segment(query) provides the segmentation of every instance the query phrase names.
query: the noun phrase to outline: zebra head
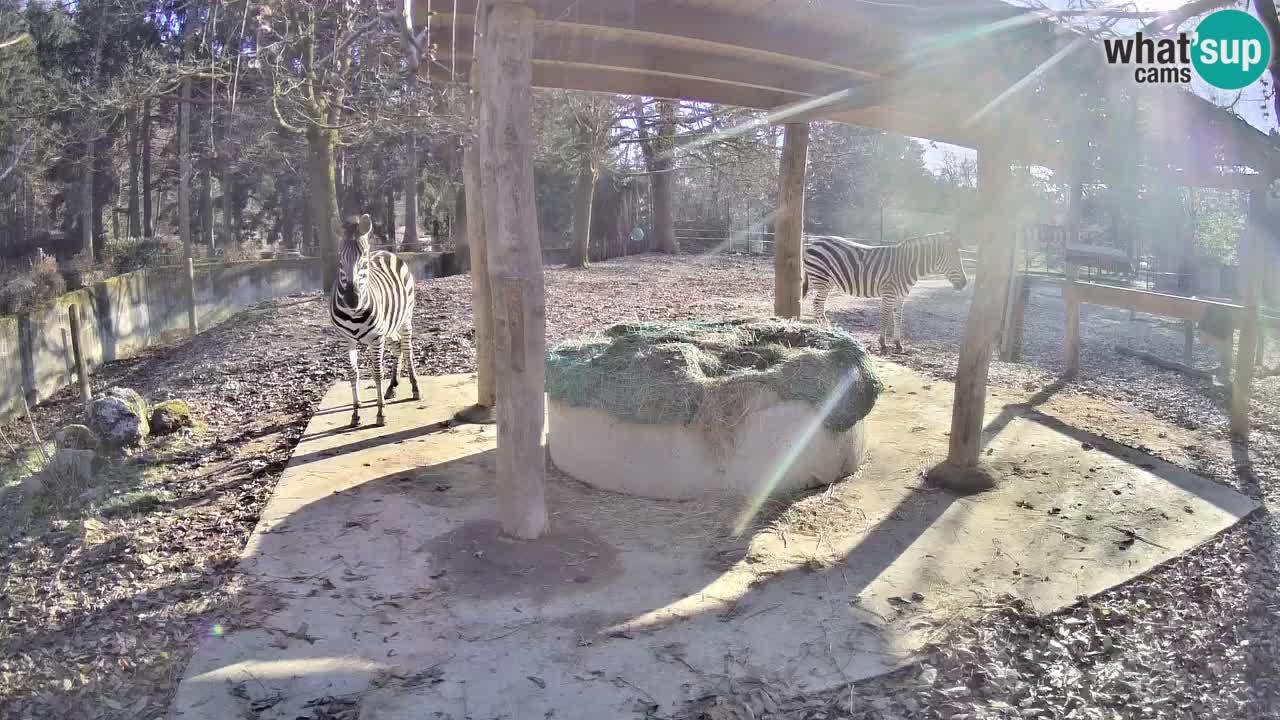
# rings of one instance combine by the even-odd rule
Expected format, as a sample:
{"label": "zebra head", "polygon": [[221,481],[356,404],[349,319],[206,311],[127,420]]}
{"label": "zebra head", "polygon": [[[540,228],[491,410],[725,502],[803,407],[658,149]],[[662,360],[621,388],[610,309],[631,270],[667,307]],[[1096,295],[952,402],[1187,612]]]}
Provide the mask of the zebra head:
{"label": "zebra head", "polygon": [[367,213],[358,217],[354,216],[347,218],[343,225],[344,235],[339,254],[338,283],[340,290],[351,296],[358,295],[364,287],[367,276],[367,259],[370,245],[369,238],[372,228],[372,219]]}
{"label": "zebra head", "polygon": [[942,237],[935,250],[933,273],[945,275],[956,290],[963,290],[967,285],[967,276],[964,269],[960,251],[960,243],[954,236],[949,233]]}

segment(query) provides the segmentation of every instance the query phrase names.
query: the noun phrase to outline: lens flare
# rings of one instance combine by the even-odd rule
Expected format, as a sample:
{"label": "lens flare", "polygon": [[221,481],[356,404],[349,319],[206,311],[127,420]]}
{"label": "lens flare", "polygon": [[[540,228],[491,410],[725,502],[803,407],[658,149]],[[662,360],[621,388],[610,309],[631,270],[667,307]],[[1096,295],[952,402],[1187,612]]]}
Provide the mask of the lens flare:
{"label": "lens flare", "polygon": [[858,370],[850,369],[831,392],[811,421],[799,428],[793,437],[788,450],[780,456],[766,476],[766,480],[751,496],[747,505],[736,521],[733,532],[735,536],[740,536],[755,518],[760,509],[789,469],[808,445],[821,426],[853,385],[859,378]]}

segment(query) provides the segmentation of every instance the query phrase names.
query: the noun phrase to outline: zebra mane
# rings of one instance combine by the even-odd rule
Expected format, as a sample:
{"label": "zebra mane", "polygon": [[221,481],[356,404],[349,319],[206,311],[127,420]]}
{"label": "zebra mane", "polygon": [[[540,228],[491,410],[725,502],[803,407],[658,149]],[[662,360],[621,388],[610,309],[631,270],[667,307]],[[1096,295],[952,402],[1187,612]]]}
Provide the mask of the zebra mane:
{"label": "zebra mane", "polygon": [[896,244],[899,246],[932,244],[940,241],[944,243],[949,242],[952,235],[949,231],[943,231],[905,239]]}

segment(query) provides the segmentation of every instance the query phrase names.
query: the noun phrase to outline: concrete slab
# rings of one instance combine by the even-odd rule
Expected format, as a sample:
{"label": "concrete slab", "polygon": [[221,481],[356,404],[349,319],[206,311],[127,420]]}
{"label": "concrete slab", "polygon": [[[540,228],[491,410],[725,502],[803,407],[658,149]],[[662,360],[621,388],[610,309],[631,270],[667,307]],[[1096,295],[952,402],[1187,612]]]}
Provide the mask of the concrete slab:
{"label": "concrete slab", "polygon": [[391,404],[386,428],[343,431],[350,391],[340,383],[324,398],[243,555],[243,607],[201,642],[180,687],[173,711],[182,720],[307,717],[325,702],[358,709],[362,720],[438,718],[599,720],[669,713],[728,679],[762,678],[782,693],[814,693],[902,665],[945,624],[976,616],[985,600],[1010,592],[1049,612],[1128,579],[1205,541],[1256,508],[1236,492],[1078,430],[1067,416],[991,403],[989,460],[1006,478],[998,490],[965,499],[924,485],[920,473],[945,454],[952,386],[882,362],[887,389],[867,421],[868,453],[860,474],[825,491],[766,502],[746,535],[736,538],[728,531],[744,508],[742,499],[647,500],[612,494],[557,476],[549,489],[555,534],[526,545],[501,539],[493,522],[493,427],[442,425],[475,397],[471,377],[453,376],[425,380],[423,401]]}

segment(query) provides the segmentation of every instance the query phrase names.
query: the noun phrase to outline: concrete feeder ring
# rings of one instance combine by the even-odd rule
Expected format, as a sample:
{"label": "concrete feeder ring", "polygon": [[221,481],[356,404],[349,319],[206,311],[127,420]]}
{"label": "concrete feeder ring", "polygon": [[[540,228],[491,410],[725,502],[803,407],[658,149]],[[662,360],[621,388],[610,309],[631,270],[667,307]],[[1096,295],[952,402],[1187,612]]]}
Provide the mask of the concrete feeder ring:
{"label": "concrete feeder ring", "polygon": [[866,349],[845,332],[795,322],[767,321],[632,323],[612,326],[601,335],[556,346],[548,355],[549,445],[552,460],[560,470],[589,485],[626,494],[659,499],[686,499],[708,494],[750,495],[761,489],[777,492],[825,485],[856,472],[866,450],[863,424],[882,388]]}

